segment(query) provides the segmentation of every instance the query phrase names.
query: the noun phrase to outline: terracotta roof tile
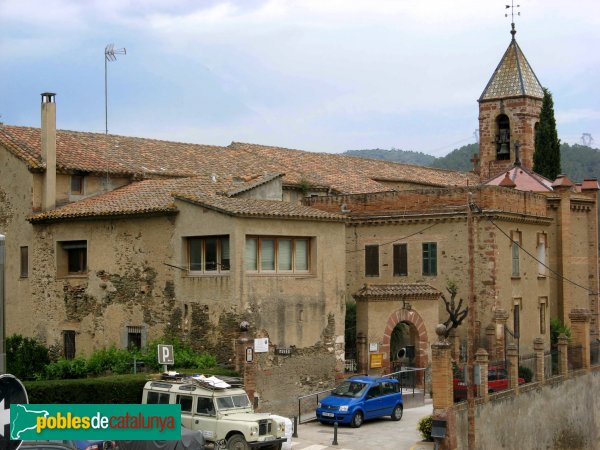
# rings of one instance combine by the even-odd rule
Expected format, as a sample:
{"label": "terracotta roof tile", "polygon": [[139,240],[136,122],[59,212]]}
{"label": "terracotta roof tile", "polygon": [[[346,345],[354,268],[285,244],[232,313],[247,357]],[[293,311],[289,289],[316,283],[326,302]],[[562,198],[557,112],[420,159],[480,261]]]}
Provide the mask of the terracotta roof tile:
{"label": "terracotta roof tile", "polygon": [[423,298],[438,299],[441,293],[436,289],[428,284],[420,283],[398,283],[396,284],[377,284],[375,285],[367,284],[354,294],[353,295],[356,299],[377,298],[384,298],[388,299],[395,298]]}
{"label": "terracotta roof tile", "polygon": [[522,166],[514,165],[511,169],[506,172],[502,172],[484,183],[485,185],[489,185],[509,187],[521,191],[545,192],[552,191],[552,182],[544,177]]}
{"label": "terracotta roof tile", "polygon": [[266,200],[224,197],[225,196],[198,194],[194,195],[177,193],[175,198],[195,204],[203,207],[221,212],[228,215],[250,217],[259,217],[316,220],[341,221],[345,220],[344,216],[284,201]]}
{"label": "terracotta roof tile", "polygon": [[[308,207],[281,201],[273,201],[226,197],[218,194],[230,188],[230,180],[209,177],[208,176],[172,179],[154,179],[135,182],[121,188],[60,207],[53,210],[33,215],[29,219],[31,223],[87,218],[100,218],[120,216],[137,216],[176,213],[178,210],[175,204],[175,198],[184,200],[231,215],[326,220],[344,220],[343,216]],[[252,181],[263,180],[263,176]]]}
{"label": "terracotta roof tile", "polygon": [[[461,186],[477,184],[479,180],[475,174],[435,169],[392,162],[325,153],[320,153],[241,143],[233,143],[226,147],[202,145],[93,133],[57,130],[57,170],[68,173],[76,171],[140,176],[144,178],[162,177],[186,177],[215,174],[219,177],[255,175],[269,173],[286,173],[281,180],[288,185],[309,184],[312,188],[329,189],[333,192],[348,193],[363,193],[389,190],[389,187],[377,180],[400,180],[438,186]],[[41,139],[40,129],[36,128],[1,125],[0,130],[0,144],[26,162],[31,169],[44,169],[40,154]]]}

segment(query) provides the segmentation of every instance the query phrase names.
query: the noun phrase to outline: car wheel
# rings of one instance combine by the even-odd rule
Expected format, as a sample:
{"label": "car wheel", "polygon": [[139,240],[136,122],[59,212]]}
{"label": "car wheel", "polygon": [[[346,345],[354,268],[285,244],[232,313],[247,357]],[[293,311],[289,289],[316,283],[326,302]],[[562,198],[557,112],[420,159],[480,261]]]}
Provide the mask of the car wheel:
{"label": "car wheel", "polygon": [[353,416],[351,422],[351,427],[354,428],[358,428],[362,425],[363,421],[363,415],[361,411],[357,411]]}
{"label": "car wheel", "polygon": [[235,434],[228,439],[227,444],[227,450],[249,450],[250,448],[249,444],[246,441],[243,435],[237,434]]}
{"label": "car wheel", "polygon": [[329,423],[326,421],[322,420],[319,422],[323,425],[327,425]]}
{"label": "car wheel", "polygon": [[403,406],[401,405],[396,405],[396,406],[393,411],[391,416],[392,420],[397,421],[401,420],[403,413]]}

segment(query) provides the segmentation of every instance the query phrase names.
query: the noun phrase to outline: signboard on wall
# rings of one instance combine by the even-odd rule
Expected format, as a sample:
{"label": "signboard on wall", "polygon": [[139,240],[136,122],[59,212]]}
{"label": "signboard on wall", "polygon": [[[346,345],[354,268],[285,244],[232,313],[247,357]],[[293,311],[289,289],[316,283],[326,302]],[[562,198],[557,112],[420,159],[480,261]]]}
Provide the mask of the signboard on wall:
{"label": "signboard on wall", "polygon": [[254,339],[254,352],[257,353],[268,352],[269,348],[269,339],[267,338],[256,338],[258,339]]}
{"label": "signboard on wall", "polygon": [[371,369],[378,368],[382,368],[383,366],[383,360],[384,354],[382,353],[372,353],[368,356],[370,356],[370,362],[369,366]]}
{"label": "signboard on wall", "polygon": [[369,351],[372,352],[377,352],[378,350],[378,343],[376,342],[372,343],[369,343]]}

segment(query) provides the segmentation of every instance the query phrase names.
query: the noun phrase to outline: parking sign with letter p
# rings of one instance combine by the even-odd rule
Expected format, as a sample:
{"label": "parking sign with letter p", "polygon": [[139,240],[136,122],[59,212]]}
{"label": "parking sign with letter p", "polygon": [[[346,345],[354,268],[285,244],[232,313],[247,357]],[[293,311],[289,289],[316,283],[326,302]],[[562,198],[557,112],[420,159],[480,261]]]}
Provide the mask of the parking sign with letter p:
{"label": "parking sign with letter p", "polygon": [[172,345],[168,345],[158,344],[158,363],[162,365],[174,365],[174,353]]}

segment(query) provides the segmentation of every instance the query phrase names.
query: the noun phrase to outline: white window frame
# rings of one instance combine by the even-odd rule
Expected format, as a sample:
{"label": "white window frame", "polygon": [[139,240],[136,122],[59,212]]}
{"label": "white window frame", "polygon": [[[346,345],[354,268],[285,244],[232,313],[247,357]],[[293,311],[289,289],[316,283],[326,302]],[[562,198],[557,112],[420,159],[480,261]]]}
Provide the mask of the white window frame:
{"label": "white window frame", "polygon": [[[311,263],[312,241],[312,237],[282,236],[265,236],[247,235],[245,249],[245,271],[249,273],[276,274],[309,274],[311,271]],[[273,256],[274,254],[272,269],[263,267],[266,260],[263,260],[263,242],[268,242],[273,240]],[[283,262],[281,256],[283,253],[283,242],[291,241],[291,249],[289,257],[291,264],[291,269],[280,268]],[[304,242],[306,247],[305,265],[307,269],[298,268],[299,264],[298,257],[300,242]],[[253,256],[250,252],[255,252]]]}

